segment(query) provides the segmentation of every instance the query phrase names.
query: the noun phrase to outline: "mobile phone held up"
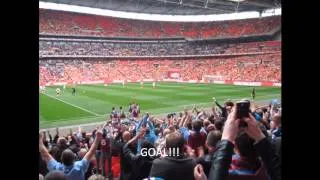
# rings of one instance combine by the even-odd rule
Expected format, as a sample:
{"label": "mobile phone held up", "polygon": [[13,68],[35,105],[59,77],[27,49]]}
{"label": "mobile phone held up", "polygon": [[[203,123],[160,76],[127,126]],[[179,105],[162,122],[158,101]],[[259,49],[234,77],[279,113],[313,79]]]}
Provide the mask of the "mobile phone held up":
{"label": "mobile phone held up", "polygon": [[239,120],[240,119],[239,127],[246,127],[248,126],[246,122],[245,123],[244,118],[249,117],[250,109],[250,101],[248,100],[241,100],[236,103],[236,116]]}

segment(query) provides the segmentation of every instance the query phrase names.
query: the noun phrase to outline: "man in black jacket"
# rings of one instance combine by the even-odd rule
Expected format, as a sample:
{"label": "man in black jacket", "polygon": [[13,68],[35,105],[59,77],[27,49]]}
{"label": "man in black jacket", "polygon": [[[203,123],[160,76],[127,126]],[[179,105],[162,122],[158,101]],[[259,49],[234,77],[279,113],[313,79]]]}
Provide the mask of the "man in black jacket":
{"label": "man in black jacket", "polygon": [[196,159],[197,164],[201,164],[203,167],[204,172],[208,177],[209,173],[211,166],[213,158],[213,155],[216,149],[217,143],[221,140],[221,136],[222,136],[221,132],[217,130],[214,130],[209,133],[206,140],[206,146],[208,149],[208,154],[205,155]]}
{"label": "man in black jacket", "polygon": [[218,143],[221,139],[221,135],[222,135],[220,131],[216,130],[215,130],[213,131],[212,131],[208,134],[206,142],[206,146],[208,149],[208,154],[207,154],[196,159],[197,164],[201,164],[203,167],[204,173],[207,175],[205,176],[209,176],[209,173],[211,166],[213,158],[213,155],[216,149]]}
{"label": "man in black jacket", "polygon": [[222,117],[227,118],[229,113],[230,113],[231,110],[234,105],[234,103],[228,100],[229,101],[225,102],[223,107],[219,104],[215,98],[213,98],[214,103],[219,107],[222,113],[222,115],[221,113]]}
{"label": "man in black jacket", "polygon": [[[120,180],[130,180],[131,176],[132,168],[131,161],[127,158],[126,158],[124,153],[123,148],[131,138],[131,135],[129,131],[124,131],[122,134],[122,141],[118,140],[116,144],[120,149],[120,163],[121,169],[120,176]],[[132,151],[130,152],[135,153],[136,147],[132,143],[128,145],[128,148]]]}
{"label": "man in black jacket", "polygon": [[[234,145],[233,143],[239,131],[239,119],[236,119],[236,114],[234,107],[225,124],[224,129],[221,140],[214,155],[214,156],[208,179],[221,180],[225,180],[228,175],[228,170],[231,163]],[[245,119],[248,125],[244,130],[246,134],[254,140],[254,146],[258,154],[262,159],[265,167],[271,180],[281,180],[281,163],[275,151],[270,142],[265,136],[257,125],[255,118],[250,114],[250,117]],[[194,170],[194,175],[196,180],[205,180],[207,179],[200,165],[198,164]]]}
{"label": "man in black jacket", "polygon": [[[163,178],[161,179],[170,180],[175,180],[179,179],[188,180],[194,180],[193,171],[194,167],[196,166],[196,162],[192,159],[184,156],[183,151],[184,146],[185,142],[183,136],[178,132],[174,132],[169,134],[166,136],[166,151],[167,155],[166,157],[154,160],[150,173],[150,177]],[[172,153],[174,148],[177,153],[178,151],[178,154],[171,154],[171,151]]]}
{"label": "man in black jacket", "polygon": [[[127,143],[125,144],[123,148],[124,156],[128,161],[132,162],[132,173],[130,179],[133,180],[140,180],[148,177],[152,164],[153,160],[158,157],[156,156],[148,156],[150,155],[143,156],[142,154],[138,155],[135,155],[129,147],[130,144],[136,142],[137,140],[145,135],[146,130],[145,128],[140,131],[138,135],[137,135],[133,138]],[[141,149],[146,149],[147,152],[150,149],[155,149],[153,145],[149,142],[145,140],[141,143]]]}

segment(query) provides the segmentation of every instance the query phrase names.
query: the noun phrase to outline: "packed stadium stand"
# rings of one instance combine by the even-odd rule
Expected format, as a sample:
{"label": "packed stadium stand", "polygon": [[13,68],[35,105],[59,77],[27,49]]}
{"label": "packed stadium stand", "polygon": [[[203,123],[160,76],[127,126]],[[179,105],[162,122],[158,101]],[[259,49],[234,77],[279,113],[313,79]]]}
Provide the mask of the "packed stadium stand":
{"label": "packed stadium stand", "polygon": [[183,55],[204,55],[223,54],[246,53],[254,53],[277,52],[281,51],[281,41],[269,41],[245,43],[223,43],[225,44],[208,43],[204,44],[176,41],[149,42],[147,41],[142,43],[137,41],[134,42],[120,41],[113,42],[100,40],[81,40],[71,39],[67,40],[54,38],[45,38],[39,40],[39,55],[43,57],[46,56],[96,56],[103,56],[107,57],[112,56],[117,56],[121,57],[125,56],[160,56]]}
{"label": "packed stadium stand", "polygon": [[[236,119],[236,111],[230,110],[236,106],[230,99],[221,105],[215,98],[210,109],[185,108],[183,113],[163,115],[159,118],[151,114],[140,114],[140,106],[136,102],[130,103],[129,107],[113,109],[104,125],[86,132],[79,127],[78,131],[71,131],[65,136],[57,128],[55,134],[50,131],[39,133],[39,174],[50,178],[59,176],[74,180],[92,180],[103,179],[140,180],[144,179],[173,180],[179,179],[190,180],[224,179],[231,180],[281,180],[281,103],[272,102],[260,107],[252,101],[251,115],[247,122],[247,133],[238,133],[242,127]],[[267,82],[277,83],[281,82],[281,41],[274,40],[271,36],[281,28],[281,16],[275,16],[251,19],[213,22],[161,22],[136,20],[40,9],[39,14],[39,82],[41,86],[49,86],[61,82],[74,85],[78,82],[91,82],[98,81],[107,84],[117,81],[138,82],[146,80],[159,81],[175,80],[180,81],[210,82],[206,78],[221,81]],[[176,157],[141,155],[141,148],[149,149],[156,148],[164,151],[172,147],[181,149]],[[248,39],[248,37],[259,37],[267,34],[265,39]],[[63,102],[57,95],[57,101]]]}
{"label": "packed stadium stand", "polygon": [[212,22],[183,23],[159,22],[123,19],[118,18],[89,15],[66,12],[58,11],[54,11],[41,9],[39,12],[39,16],[40,22],[39,26],[41,34],[77,35],[101,36],[114,37],[144,37],[151,38],[174,37],[183,37],[197,39],[236,37],[251,35],[257,35],[271,33],[280,27],[281,17],[279,16],[274,16],[262,18],[230,21]]}
{"label": "packed stadium stand", "polygon": [[[110,121],[104,124],[102,128],[97,128],[89,132],[82,131],[80,127],[77,131],[71,131],[66,135],[61,135],[58,128],[55,134],[43,131],[39,133],[39,176],[56,177],[52,172],[59,173],[59,176],[74,180],[83,179],[96,180],[119,179],[131,180],[164,179],[175,180],[173,179],[201,180],[213,179],[210,174],[217,174],[215,179],[226,179],[239,180],[243,179],[264,180],[281,180],[281,106],[274,101],[265,107],[254,108],[251,117],[248,121],[248,133],[239,133],[240,127],[235,124],[235,111],[230,111],[235,104],[229,100],[222,106],[215,99],[214,104],[219,107],[206,111],[194,107],[191,111],[186,109],[179,115],[170,115],[162,118],[146,115],[132,119],[132,115],[126,117],[121,109],[113,109],[110,115]],[[139,105],[134,103],[129,105],[130,114],[140,111]],[[171,153],[171,146],[181,150],[176,154]],[[151,148],[162,153],[148,153]],[[74,171],[63,171],[63,167],[68,167]],[[163,165],[158,165],[162,161],[172,161]],[[217,164],[222,164],[215,168],[211,167]],[[235,147],[236,153],[232,152]],[[70,166],[74,164],[78,166]]]}
{"label": "packed stadium stand", "polygon": [[70,83],[80,81],[96,81],[101,80],[111,82],[114,80],[128,80],[135,82],[145,79],[154,79],[159,80],[168,79],[168,73],[174,71],[181,75],[176,79],[187,80],[201,80],[204,75],[214,75],[223,77],[224,78],[219,80],[263,81],[280,82],[281,78],[281,56],[279,52],[275,54],[270,54],[229,57],[202,58],[179,60],[161,59],[157,60],[147,59],[112,60],[104,59],[49,59],[40,61],[40,81],[43,85],[49,82],[68,82]]}
{"label": "packed stadium stand", "polygon": [[[51,82],[71,82],[103,80],[109,82],[116,80],[123,80],[136,81],[146,79],[161,80],[167,78],[168,72],[173,69],[180,72],[179,80],[202,80],[204,75],[210,75],[219,76],[221,80],[263,81],[280,82],[280,61],[281,41],[268,40],[264,41],[242,42],[215,42],[191,41],[184,38],[224,38],[250,36],[269,33],[280,28],[280,16],[275,16],[258,19],[252,19],[220,22],[200,23],[182,23],[156,22],[115,18],[40,9],[40,34],[55,35],[40,37],[39,44],[39,49],[40,61],[40,81],[42,85]],[[89,38],[94,36],[142,38],[140,37],[158,38],[180,37],[184,39],[158,39],[162,41],[139,39],[126,40],[116,39],[103,39]],[[178,63],[172,57],[182,58]],[[111,60],[110,57],[120,58],[120,60]],[[82,39],[79,35],[87,35]],[[130,60],[122,59],[129,56]],[[74,35],[72,36],[62,36],[60,35]],[[242,55],[237,57],[231,55]],[[207,57],[202,60],[203,55]],[[261,63],[266,61],[272,63]],[[192,70],[196,67],[196,71]]]}

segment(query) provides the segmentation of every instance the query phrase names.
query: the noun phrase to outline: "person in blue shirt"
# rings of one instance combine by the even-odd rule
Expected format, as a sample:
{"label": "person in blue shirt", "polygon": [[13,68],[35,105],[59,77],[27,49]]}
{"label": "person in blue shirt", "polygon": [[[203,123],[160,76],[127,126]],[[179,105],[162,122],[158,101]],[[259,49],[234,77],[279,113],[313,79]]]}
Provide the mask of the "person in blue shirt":
{"label": "person in blue shirt", "polygon": [[[67,180],[67,178],[64,174],[63,172],[59,171],[50,171],[44,178],[42,175],[42,180],[44,179],[47,180]],[[40,180],[40,176],[39,179]]]}
{"label": "person in blue shirt", "polygon": [[67,178],[67,180],[85,180],[85,174],[88,169],[90,160],[94,155],[99,143],[102,138],[102,131],[97,131],[95,140],[94,141],[90,149],[87,153],[83,158],[83,159],[79,161],[75,161],[76,159],[76,155],[69,149],[64,150],[61,156],[62,163],[57,162],[49,153],[47,149],[44,145],[42,140],[43,138],[43,133],[39,133],[39,151],[43,160],[46,162],[48,170],[51,171],[57,170],[63,172]]}
{"label": "person in blue shirt", "polygon": [[[141,129],[141,127],[147,127],[146,133],[145,134],[143,138],[144,139],[151,143],[153,145],[154,145],[156,140],[157,140],[157,136],[155,134],[155,129],[153,124],[150,120],[149,118],[149,114],[147,112],[146,115],[144,115],[141,121],[139,121],[136,127],[136,132],[139,133]],[[139,155],[141,148],[141,141],[139,138],[137,146],[137,152]]]}
{"label": "person in blue shirt", "polygon": [[189,129],[185,127],[181,127],[180,126],[179,131],[183,136],[185,140],[185,141],[189,141],[188,140],[190,133]]}

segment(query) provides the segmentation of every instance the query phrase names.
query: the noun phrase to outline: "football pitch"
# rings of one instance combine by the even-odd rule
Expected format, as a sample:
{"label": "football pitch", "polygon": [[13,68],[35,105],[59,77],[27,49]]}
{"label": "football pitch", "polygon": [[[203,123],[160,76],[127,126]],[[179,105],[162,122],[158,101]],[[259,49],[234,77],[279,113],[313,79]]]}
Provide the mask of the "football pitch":
{"label": "football pitch", "polygon": [[[197,84],[175,83],[158,83],[155,89],[152,88],[152,83],[145,83],[142,89],[139,83],[128,83],[123,88],[122,84],[112,84],[108,86],[100,85],[78,85],[76,88],[76,96],[71,95],[72,89],[67,87],[64,91],[62,86],[47,87],[45,93],[41,93],[39,99],[40,106],[39,121],[40,128],[49,128],[97,122],[108,120],[112,106],[118,109],[121,105],[126,113],[130,102],[134,101],[140,105],[141,113],[149,112],[153,115],[157,115],[183,111],[186,106],[189,110],[195,105],[201,108],[212,107],[212,97],[216,97],[221,106],[226,99],[237,100],[244,98],[251,99],[252,87],[246,86],[223,85],[211,84]],[[270,102],[273,98],[281,99],[281,88],[277,87],[256,87],[256,102]],[[56,96],[55,89],[58,87],[62,90],[61,96]]]}

